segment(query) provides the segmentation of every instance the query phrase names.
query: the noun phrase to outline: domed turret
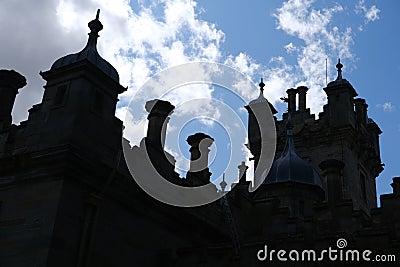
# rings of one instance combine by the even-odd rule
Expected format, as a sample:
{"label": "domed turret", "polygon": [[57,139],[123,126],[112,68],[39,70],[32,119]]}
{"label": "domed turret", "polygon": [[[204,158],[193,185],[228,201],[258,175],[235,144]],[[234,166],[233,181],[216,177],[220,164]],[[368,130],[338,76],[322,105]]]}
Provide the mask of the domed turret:
{"label": "domed turret", "polygon": [[[276,109],[273,106],[264,96],[263,93],[265,85],[262,78],[260,84],[259,82],[260,92],[259,97],[251,101],[245,107],[249,114],[248,121],[248,142],[247,146],[253,156],[250,160],[254,160],[254,172],[256,177],[260,177],[266,166],[259,167],[259,161],[261,156],[262,144],[267,145],[265,144],[271,141],[266,138],[262,139],[262,130],[260,125],[262,124],[261,119],[265,124],[265,122],[271,127],[275,126],[273,120],[269,121],[267,113],[268,107],[272,114],[273,115],[277,113]],[[264,135],[267,130],[264,124],[264,130],[263,128]],[[259,115],[257,120],[256,113],[260,114]],[[264,161],[262,165],[270,165],[265,163]],[[275,146],[272,150],[275,151]]]}
{"label": "domed turret", "polygon": [[96,18],[88,23],[88,27],[90,28],[89,38],[87,43],[84,49],[78,53],[67,55],[55,61],[50,69],[53,70],[58,69],[63,67],[80,61],[87,60],[97,67],[112,79],[118,83],[119,81],[119,77],[118,73],[114,67],[108,62],[100,56],[97,50],[97,38],[99,37],[98,33],[103,29],[103,24],[99,21],[99,17],[100,9],[97,12]]}
{"label": "domed turret", "polygon": [[313,202],[323,201],[325,198],[325,187],[322,179],[309,163],[300,157],[297,153],[294,144],[291,121],[291,114],[289,113],[287,125],[287,134],[286,145],[280,157],[274,161],[271,168],[268,173],[264,172],[262,177],[266,177],[255,196],[256,198],[265,199],[275,198],[279,199],[282,207],[288,207],[291,215],[295,216],[304,214],[303,210],[305,208],[310,211]]}
{"label": "domed turret", "polygon": [[294,145],[292,129],[288,126],[286,146],[284,150],[279,158],[275,160],[265,180],[264,179],[264,184],[269,184],[287,182],[293,182],[317,186],[323,189],[323,183],[321,178],[315,171],[310,164],[300,157],[297,153]]}

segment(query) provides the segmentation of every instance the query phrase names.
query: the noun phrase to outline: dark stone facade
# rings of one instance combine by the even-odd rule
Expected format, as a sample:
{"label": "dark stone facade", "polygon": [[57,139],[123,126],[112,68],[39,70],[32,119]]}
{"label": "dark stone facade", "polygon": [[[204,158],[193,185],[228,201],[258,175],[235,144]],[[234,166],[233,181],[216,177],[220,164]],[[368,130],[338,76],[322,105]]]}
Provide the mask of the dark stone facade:
{"label": "dark stone facade", "polygon": [[[322,187],[289,179],[280,182],[266,183],[253,193],[249,193],[245,165],[239,165],[240,181],[227,197],[208,205],[192,208],[180,208],[161,203],[145,193],[130,176],[122,150],[127,141],[121,142],[122,122],[114,116],[119,94],[127,90],[118,83],[118,75],[110,64],[99,56],[95,46],[101,26],[97,16],[89,25],[91,29],[88,45],[80,53],[68,56],[41,74],[46,83],[42,102],[29,110],[29,118],[18,126],[11,124],[11,110],[18,90],[26,84],[24,77],[14,71],[0,70],[0,266],[251,266],[268,264],[257,260],[257,252],[266,245],[277,250],[281,248],[291,249],[335,247],[337,238],[346,238],[349,248],[372,250],[376,253],[395,254],[400,261],[400,178],[393,178],[393,194],[381,195],[381,207],[377,208],[375,179],[383,168],[380,158],[379,139],[380,129],[372,119],[368,118],[365,100],[356,97],[357,93],[350,83],[341,77],[342,64],[338,64],[338,78],[324,89],[328,96],[328,102],[317,120],[306,106],[306,86],[288,90],[289,109],[276,124],[278,140],[276,158],[280,158],[288,143],[287,125],[290,120],[291,153],[296,153],[303,161],[295,160],[303,168],[307,163],[323,181]],[[211,176],[209,170],[191,172],[185,180],[174,172],[173,157],[164,151],[165,129],[164,124],[174,107],[166,101],[150,101],[147,107],[151,127],[140,146],[132,149],[133,160],[141,161],[135,157],[145,146],[157,169],[171,182],[185,186],[201,185]],[[199,134],[187,138],[192,146],[192,160],[199,158],[199,142],[205,138],[211,143],[213,138]],[[256,162],[260,139],[250,135],[250,147]],[[271,105],[261,97],[251,104]],[[257,131],[257,126],[249,124],[249,131]],[[296,95],[300,100],[296,111]]]}

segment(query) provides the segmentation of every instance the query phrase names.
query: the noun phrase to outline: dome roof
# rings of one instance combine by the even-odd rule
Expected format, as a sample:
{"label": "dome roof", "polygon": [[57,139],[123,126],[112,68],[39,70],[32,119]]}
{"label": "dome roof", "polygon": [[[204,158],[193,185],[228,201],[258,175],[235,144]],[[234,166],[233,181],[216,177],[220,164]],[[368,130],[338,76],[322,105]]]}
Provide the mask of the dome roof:
{"label": "dome roof", "polygon": [[286,182],[294,182],[318,186],[322,189],[324,188],[323,183],[321,178],[315,171],[308,162],[307,162],[298,155],[295,149],[293,139],[292,130],[289,129],[285,148],[282,154],[279,158],[275,160],[263,184],[272,184]]}
{"label": "dome roof", "polygon": [[100,56],[97,50],[97,38],[99,37],[98,32],[102,30],[103,26],[99,20],[99,9],[97,12],[96,19],[89,22],[88,25],[91,31],[89,34],[89,38],[87,43],[84,49],[78,53],[67,55],[55,61],[51,67],[51,70],[59,69],[60,68],[80,61],[87,60],[90,62],[116,82],[119,82],[119,77],[118,73],[114,67],[108,62]]}

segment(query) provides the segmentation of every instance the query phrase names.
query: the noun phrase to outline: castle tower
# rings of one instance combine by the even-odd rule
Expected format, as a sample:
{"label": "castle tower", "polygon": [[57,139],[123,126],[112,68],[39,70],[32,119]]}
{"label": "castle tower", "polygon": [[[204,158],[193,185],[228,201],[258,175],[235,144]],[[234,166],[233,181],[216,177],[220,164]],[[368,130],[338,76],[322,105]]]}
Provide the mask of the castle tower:
{"label": "castle tower", "polygon": [[[294,135],[293,140],[296,145],[296,149],[299,156],[304,159],[322,176],[332,173],[327,166],[320,163],[330,160],[336,160],[345,163],[341,171],[342,179],[341,183],[336,185],[343,187],[340,190],[336,188],[336,192],[341,190],[343,199],[352,200],[354,208],[363,210],[368,213],[373,208],[377,207],[375,179],[384,168],[380,158],[379,143],[379,136],[382,132],[378,126],[368,115],[366,101],[361,98],[355,98],[358,94],[349,81],[343,78],[342,72],[343,64],[339,61],[336,66],[338,71],[337,78],[329,83],[323,90],[326,92],[328,101],[317,120],[306,106],[305,97],[307,91],[306,87],[298,87],[296,90],[299,95],[299,110],[290,112]],[[285,149],[285,126],[289,116],[289,112],[283,114],[283,121],[277,121],[277,156]]]}
{"label": "castle tower", "polygon": [[[262,142],[261,134],[261,130],[255,114],[263,114],[262,112],[269,107],[273,115],[277,113],[277,111],[269,101],[264,97],[263,93],[265,85],[262,78],[259,84],[260,89],[260,93],[258,98],[251,101],[249,103],[245,108],[247,109],[248,113],[248,142],[247,146],[253,156],[250,160],[254,160],[254,170],[256,173],[259,162],[261,154]],[[259,176],[265,170],[259,170]],[[261,117],[257,119],[262,119]]]}
{"label": "castle tower", "polygon": [[102,30],[103,26],[99,19],[99,9],[96,18],[88,23],[90,31],[86,46],[78,53],[67,55],[55,61],[49,71],[39,72],[46,81],[45,90],[41,104],[35,106],[29,110],[28,128],[33,132],[28,138],[29,144],[33,144],[32,149],[38,149],[67,143],[86,148],[87,150],[104,154],[104,150],[110,152],[110,147],[118,147],[122,136],[122,122],[114,116],[118,99],[118,95],[127,90],[119,84],[119,75],[113,66],[99,55],[97,48],[98,33]]}
{"label": "castle tower", "polygon": [[338,73],[337,77],[335,81],[330,82],[324,90],[326,92],[328,100],[327,109],[329,116],[329,123],[331,127],[337,127],[348,126],[355,127],[354,100],[357,95],[356,91],[353,87],[347,80],[342,78],[342,70],[343,66],[339,60],[336,66]]}

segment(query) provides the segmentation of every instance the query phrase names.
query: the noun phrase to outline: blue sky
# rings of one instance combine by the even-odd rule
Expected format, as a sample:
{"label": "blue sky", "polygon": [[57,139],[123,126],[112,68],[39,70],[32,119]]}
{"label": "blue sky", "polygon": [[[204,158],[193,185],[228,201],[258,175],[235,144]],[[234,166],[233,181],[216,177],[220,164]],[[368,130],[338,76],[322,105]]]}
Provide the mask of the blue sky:
{"label": "blue sky", "polygon": [[[377,19],[369,22],[362,12],[356,11],[360,1],[317,1],[311,5],[316,9],[331,7],[337,4],[341,5],[344,10],[336,14],[329,23],[329,27],[337,26],[342,30],[347,27],[351,27],[353,43],[348,47],[354,57],[342,60],[344,66],[343,75],[352,83],[361,98],[365,98],[369,106],[368,111],[369,117],[373,118],[381,128],[383,132],[380,139],[382,161],[386,164],[385,169],[377,179],[378,193],[391,192],[391,178],[400,175],[397,156],[400,145],[398,138],[400,134],[400,94],[397,79],[400,73],[400,53],[396,48],[400,41],[399,31],[395,25],[399,24],[400,1],[365,1],[364,5],[369,9],[375,5],[379,10]],[[267,66],[271,58],[278,56],[283,56],[288,64],[296,65],[297,53],[288,55],[283,47],[289,43],[304,45],[304,42],[282,30],[277,29],[276,18],[273,14],[282,6],[282,1],[250,1],[245,5],[237,1],[226,1],[200,1],[198,5],[204,8],[204,12],[200,14],[201,18],[215,23],[225,34],[225,41],[222,47],[227,54],[235,54],[244,52],[259,63]],[[330,62],[330,78],[335,74],[334,66],[337,62]],[[329,57],[334,58],[339,55],[332,53]],[[265,94],[268,98],[268,87]]]}
{"label": "blue sky", "polygon": [[[400,73],[400,53],[396,50],[400,39],[398,32],[400,4],[397,0],[385,1],[319,1],[303,0],[281,1],[230,1],[226,0],[212,1],[166,0],[149,1],[99,0],[84,1],[72,0],[44,0],[37,3],[32,1],[21,4],[16,1],[5,1],[0,12],[0,23],[9,26],[0,28],[0,35],[13,37],[2,41],[1,68],[13,68],[27,76],[28,86],[19,93],[13,112],[13,119],[16,124],[27,118],[27,111],[32,105],[41,101],[43,81],[37,72],[48,70],[53,62],[61,56],[81,50],[87,41],[87,22],[95,17],[96,8],[101,8],[100,18],[105,28],[100,34],[99,53],[119,70],[122,85],[129,86],[128,92],[121,96],[116,115],[123,119],[129,101],[145,81],[160,70],[192,60],[208,60],[226,64],[240,71],[257,83],[262,76],[266,83],[265,96],[277,107],[281,114],[286,108],[279,100],[286,89],[302,84],[309,86],[308,102],[313,113],[319,113],[326,100],[322,88],[325,84],[325,58],[328,58],[328,80],[334,79],[336,74],[334,66],[339,55],[344,65],[343,76],[350,81],[360,96],[367,100],[369,116],[375,120],[383,131],[381,142],[382,161],[386,164],[384,172],[377,179],[378,193],[391,192],[391,178],[400,175],[400,170],[396,162],[399,147],[400,121],[399,117],[400,105],[397,77]],[[185,138],[197,128],[209,133],[216,139],[216,162],[211,166],[214,175],[220,175],[224,168],[219,162],[225,162],[229,154],[229,141],[217,124],[213,125],[200,120],[189,124],[181,130],[174,128],[174,121],[172,117],[168,136],[178,136],[182,151],[172,151],[184,168],[188,167],[182,156],[188,156]],[[240,107],[244,103],[217,86],[200,86],[174,92],[169,96],[178,107],[186,101],[197,98],[215,98],[228,102],[245,123],[246,113]],[[213,107],[205,105],[201,110],[202,114],[216,120],[225,116]],[[146,126],[139,122],[130,134],[142,138]],[[257,96],[258,92],[243,92],[243,99],[251,99]],[[242,148],[242,144],[232,144],[231,147]]]}

